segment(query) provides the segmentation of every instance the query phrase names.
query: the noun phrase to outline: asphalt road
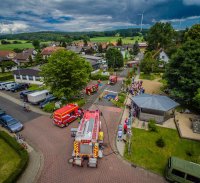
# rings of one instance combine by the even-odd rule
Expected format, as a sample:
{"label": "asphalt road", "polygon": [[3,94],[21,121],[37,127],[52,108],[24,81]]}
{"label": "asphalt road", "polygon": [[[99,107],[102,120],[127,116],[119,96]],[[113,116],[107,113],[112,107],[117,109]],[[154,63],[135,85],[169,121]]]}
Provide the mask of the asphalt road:
{"label": "asphalt road", "polygon": [[40,116],[41,116],[41,115],[37,113],[30,111],[32,112],[26,112],[22,110],[24,109],[20,106],[2,97],[0,97],[0,108],[2,109],[8,114],[12,116],[23,123],[25,123],[34,119]]}

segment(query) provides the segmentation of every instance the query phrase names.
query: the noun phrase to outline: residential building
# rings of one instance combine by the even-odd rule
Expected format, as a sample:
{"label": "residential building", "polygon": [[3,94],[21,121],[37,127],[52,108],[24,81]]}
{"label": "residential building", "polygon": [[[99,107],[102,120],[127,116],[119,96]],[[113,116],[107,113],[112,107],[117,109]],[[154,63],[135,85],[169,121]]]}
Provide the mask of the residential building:
{"label": "residential building", "polygon": [[163,49],[159,54],[159,60],[164,61],[162,62],[168,63],[169,61],[169,57],[168,56],[164,51]]}
{"label": "residential building", "polygon": [[41,53],[43,57],[43,59],[46,59],[47,58],[54,52],[61,49],[66,49],[63,47],[47,47],[43,49]]}
{"label": "residential building", "polygon": [[17,64],[18,62],[18,65],[23,65],[29,62],[29,60],[30,56],[33,60],[34,58],[37,53],[33,48],[29,48],[31,49],[27,49],[21,52],[22,53],[17,53],[15,57],[14,56],[14,60]]}
{"label": "residential building", "polygon": [[40,71],[41,70],[33,69],[16,69],[18,70],[14,70],[13,73],[15,81],[15,82],[20,83],[38,84],[39,85],[43,84],[43,78],[39,75]]}

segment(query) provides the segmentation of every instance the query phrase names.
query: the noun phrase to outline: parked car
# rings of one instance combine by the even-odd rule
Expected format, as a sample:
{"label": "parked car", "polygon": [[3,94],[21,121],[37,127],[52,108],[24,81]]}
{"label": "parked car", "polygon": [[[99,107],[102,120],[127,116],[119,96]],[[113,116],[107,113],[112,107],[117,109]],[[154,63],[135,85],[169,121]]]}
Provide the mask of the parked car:
{"label": "parked car", "polygon": [[1,108],[0,111],[0,117],[4,115],[5,115],[5,110],[4,112]]}
{"label": "parked car", "polygon": [[0,83],[0,88],[1,90],[5,90],[5,85],[11,83],[13,83],[13,81],[8,81],[10,82],[4,82]]}
{"label": "parked car", "polygon": [[40,103],[40,108],[43,108],[49,103],[56,100],[57,98],[55,96],[51,95],[47,97],[44,101]]}
{"label": "parked car", "polygon": [[18,85],[18,84],[14,82],[12,83],[5,84],[5,90],[8,91],[12,88]]}
{"label": "parked car", "polygon": [[4,115],[0,117],[0,123],[3,127],[7,129],[11,132],[14,133],[22,130],[23,128],[23,127],[22,123],[15,119],[9,115]]}
{"label": "parked car", "polygon": [[29,85],[25,83],[26,84],[19,83],[21,84],[18,84],[10,89],[10,91],[14,92],[23,90],[28,88],[29,86]]}

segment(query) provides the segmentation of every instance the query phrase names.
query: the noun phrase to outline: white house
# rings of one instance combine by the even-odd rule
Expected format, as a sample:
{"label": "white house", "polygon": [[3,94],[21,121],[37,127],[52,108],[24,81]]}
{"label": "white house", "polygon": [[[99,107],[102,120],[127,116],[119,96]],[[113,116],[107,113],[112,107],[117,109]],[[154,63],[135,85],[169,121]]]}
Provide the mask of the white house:
{"label": "white house", "polygon": [[169,61],[169,58],[167,54],[162,50],[159,55],[159,60],[164,61],[166,63],[170,62]]}
{"label": "white house", "polygon": [[14,70],[13,73],[15,81],[15,82],[20,83],[24,83],[35,84],[39,85],[43,84],[43,80],[42,82],[43,78],[39,75],[40,70],[32,69],[17,69],[19,70]]}

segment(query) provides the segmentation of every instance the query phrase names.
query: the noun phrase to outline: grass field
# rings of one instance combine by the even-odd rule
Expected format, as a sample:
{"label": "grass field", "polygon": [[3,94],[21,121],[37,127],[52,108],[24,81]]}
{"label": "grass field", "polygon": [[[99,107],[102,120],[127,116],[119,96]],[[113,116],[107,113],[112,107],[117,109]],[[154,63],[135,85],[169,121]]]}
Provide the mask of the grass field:
{"label": "grass field", "polygon": [[[120,37],[94,37],[96,38],[91,38],[90,41],[95,42],[116,42]],[[144,37],[140,37],[139,36],[135,37],[129,37],[123,38],[121,37],[122,38],[122,42],[125,44],[129,44],[128,43],[132,44],[137,40],[138,42],[142,42],[143,38]]]}
{"label": "grass field", "polygon": [[[27,41],[25,40],[7,40],[11,42],[15,41],[19,41],[22,43],[20,44],[8,44],[4,45],[0,44],[0,50],[12,50],[16,48],[20,49],[33,48],[33,47],[32,43],[27,43]],[[47,44],[51,42],[49,42],[41,42],[41,44]]]}
{"label": "grass field", "polygon": [[4,180],[6,180],[9,175],[13,173],[16,169],[16,168],[20,162],[20,158],[18,154],[7,144],[4,140],[0,139],[0,183],[4,182]]}
{"label": "grass field", "polygon": [[[158,133],[156,132],[152,132],[146,131],[142,129],[138,129],[134,128],[132,131],[133,133],[132,139],[131,154],[129,157],[127,149],[127,144],[126,146],[124,154],[125,158],[134,164],[143,167],[159,174],[163,175],[165,167],[167,163],[167,161],[170,156],[174,156],[191,161],[198,163],[200,163],[200,142],[190,140],[182,139],[179,136],[176,130],[159,127],[158,128]],[[159,138],[161,137],[165,140],[166,146],[162,148],[157,147],[155,143],[158,138]],[[191,156],[187,155],[187,151],[194,155]]]}

